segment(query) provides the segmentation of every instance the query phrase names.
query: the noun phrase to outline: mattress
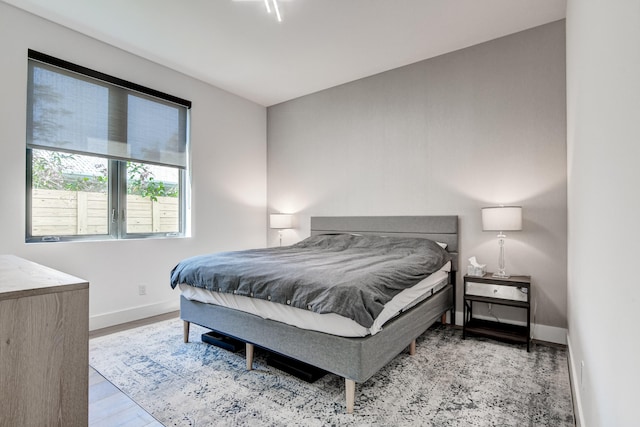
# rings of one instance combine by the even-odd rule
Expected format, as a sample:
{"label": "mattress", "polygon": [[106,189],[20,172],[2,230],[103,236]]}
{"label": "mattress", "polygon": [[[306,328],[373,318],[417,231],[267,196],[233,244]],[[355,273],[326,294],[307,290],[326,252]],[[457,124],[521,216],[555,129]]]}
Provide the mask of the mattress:
{"label": "mattress", "polygon": [[404,290],[396,295],[387,303],[369,329],[348,318],[334,313],[319,314],[312,311],[299,309],[291,306],[235,294],[216,292],[183,284],[179,284],[182,295],[187,299],[209,304],[214,304],[256,315],[266,319],[274,320],[304,329],[316,331],[344,337],[362,337],[375,334],[382,330],[385,323],[407,309],[436,293],[448,284],[448,274],[451,269],[451,263],[447,262],[442,268],[421,281],[412,287]]}

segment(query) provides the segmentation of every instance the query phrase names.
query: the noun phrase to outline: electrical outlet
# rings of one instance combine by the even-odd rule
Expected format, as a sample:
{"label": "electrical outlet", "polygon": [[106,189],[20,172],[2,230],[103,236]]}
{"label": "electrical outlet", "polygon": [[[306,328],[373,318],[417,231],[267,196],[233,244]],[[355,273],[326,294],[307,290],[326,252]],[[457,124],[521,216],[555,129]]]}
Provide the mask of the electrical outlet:
{"label": "electrical outlet", "polygon": [[140,284],[138,287],[139,296],[140,295],[146,295],[146,284]]}

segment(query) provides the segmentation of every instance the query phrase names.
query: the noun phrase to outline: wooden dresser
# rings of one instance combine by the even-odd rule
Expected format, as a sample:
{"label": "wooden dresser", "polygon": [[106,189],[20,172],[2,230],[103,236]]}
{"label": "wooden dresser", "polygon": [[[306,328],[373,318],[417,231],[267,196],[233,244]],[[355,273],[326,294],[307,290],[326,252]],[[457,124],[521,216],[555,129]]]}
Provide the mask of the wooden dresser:
{"label": "wooden dresser", "polygon": [[87,281],[11,255],[0,255],[0,426],[86,426],[88,421],[88,309],[89,286]]}

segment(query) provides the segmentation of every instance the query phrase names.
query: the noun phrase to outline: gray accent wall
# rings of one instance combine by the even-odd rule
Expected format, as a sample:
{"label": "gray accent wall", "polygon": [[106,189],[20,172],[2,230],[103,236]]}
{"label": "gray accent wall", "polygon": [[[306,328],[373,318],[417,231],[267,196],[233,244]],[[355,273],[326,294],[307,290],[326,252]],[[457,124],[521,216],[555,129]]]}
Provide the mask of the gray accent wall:
{"label": "gray accent wall", "polygon": [[[565,24],[562,20],[269,107],[267,111],[267,187],[269,212],[295,213],[297,228],[283,231],[283,244],[293,243],[309,235],[309,216],[390,215],[458,215],[460,228],[460,267],[464,270],[468,257],[475,256],[492,271],[497,267],[498,247],[495,233],[481,231],[480,207],[501,204],[523,205],[523,231],[508,233],[506,245],[507,272],[532,275],[534,335],[558,342],[565,342],[567,312],[567,216],[565,80]],[[494,306],[492,313],[502,319],[525,321],[523,312]],[[269,245],[279,244],[276,230],[268,231]],[[457,310],[462,310],[460,277]],[[484,306],[484,315],[491,315]]]}

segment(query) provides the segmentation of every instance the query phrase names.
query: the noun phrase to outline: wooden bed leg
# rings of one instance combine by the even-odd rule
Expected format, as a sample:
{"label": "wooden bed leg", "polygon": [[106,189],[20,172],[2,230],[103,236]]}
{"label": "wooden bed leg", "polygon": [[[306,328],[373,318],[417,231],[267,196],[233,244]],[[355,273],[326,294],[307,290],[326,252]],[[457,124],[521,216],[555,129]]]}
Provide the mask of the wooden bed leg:
{"label": "wooden bed leg", "polygon": [[413,356],[416,354],[416,339],[415,339],[410,343],[409,349],[409,353],[412,357]]}
{"label": "wooden bed leg", "polygon": [[184,343],[188,343],[189,342],[189,338],[190,322],[186,321],[184,321],[183,328],[183,337]]}
{"label": "wooden bed leg", "polygon": [[346,411],[348,414],[352,414],[354,410],[355,396],[355,381],[345,378],[345,383],[346,405]]}
{"label": "wooden bed leg", "polygon": [[252,370],[252,367],[254,355],[254,345],[249,343],[246,343],[246,364],[247,370]]}
{"label": "wooden bed leg", "polygon": [[443,313],[441,317],[441,322],[443,325],[446,324],[446,313]]}

